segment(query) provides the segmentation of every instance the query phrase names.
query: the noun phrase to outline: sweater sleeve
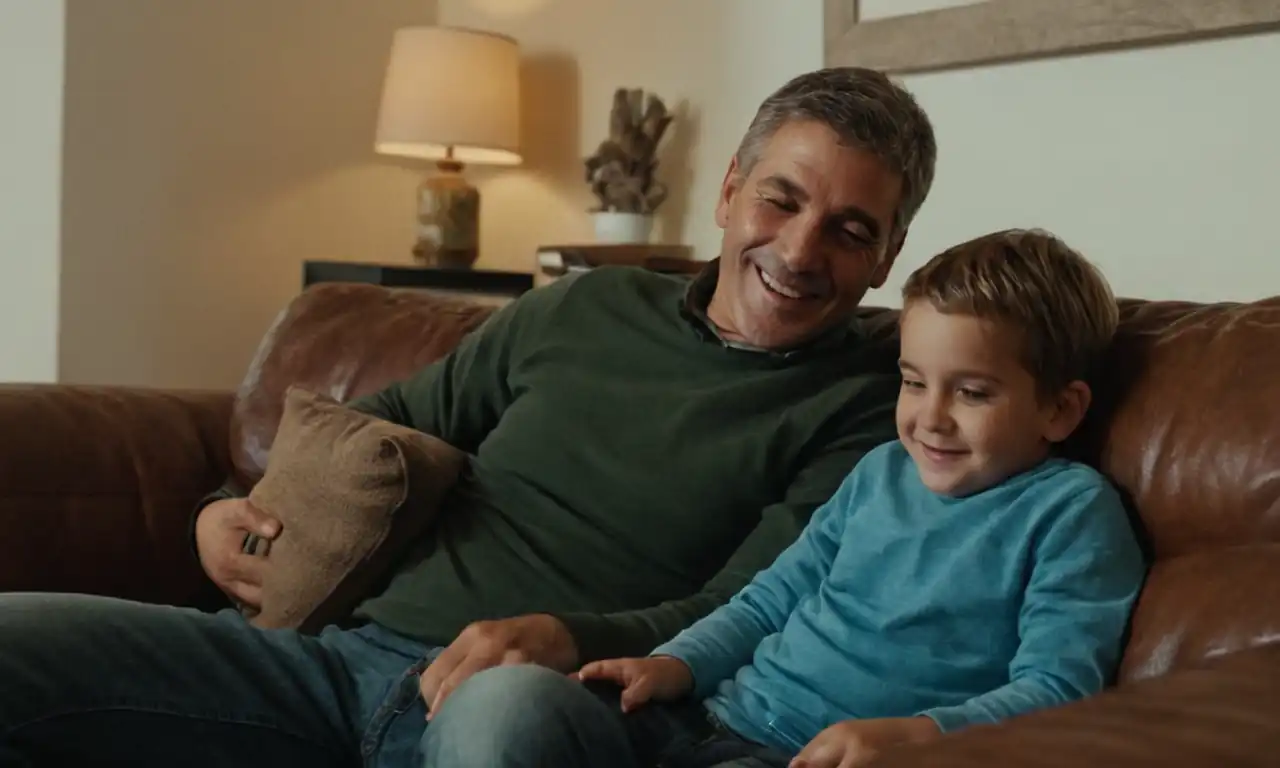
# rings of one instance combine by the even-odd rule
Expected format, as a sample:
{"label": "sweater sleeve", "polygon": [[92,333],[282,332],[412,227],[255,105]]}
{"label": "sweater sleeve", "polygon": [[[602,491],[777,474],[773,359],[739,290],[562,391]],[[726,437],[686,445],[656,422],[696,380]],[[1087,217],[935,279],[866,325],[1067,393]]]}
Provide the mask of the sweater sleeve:
{"label": "sweater sleeve", "polygon": [[247,493],[233,478],[229,478],[217,489],[211,492],[198,501],[188,518],[188,541],[191,554],[199,561],[199,554],[196,536],[196,524],[199,516],[205,507],[216,501],[233,498],[246,497]]}
{"label": "sweater sleeve", "polygon": [[[521,345],[534,338],[549,321],[553,311],[575,280],[570,276],[528,293],[502,307],[477,328],[463,337],[456,348],[440,359],[426,366],[404,381],[394,383],[375,393],[348,401],[349,407],[435,436],[468,453],[475,453],[480,444],[497,423],[513,398],[508,376]],[[244,497],[250,490],[228,480],[224,485],[201,499],[192,512],[189,523],[189,541],[195,553],[195,523],[201,511],[215,500]]]}
{"label": "sweater sleeve", "polygon": [[835,495],[817,510],[799,537],[767,568],[759,573],[727,603],[653,651],[653,655],[668,655],[682,660],[691,669],[695,682],[694,695],[699,698],[709,695],[721,681],[729,678],[752,658],[757,647],[765,638],[782,630],[789,616],[801,601],[815,594],[830,571],[849,516],[859,505],[856,480],[860,470],[855,468],[848,476]]}
{"label": "sweater sleeve", "polygon": [[509,374],[526,344],[537,338],[574,279],[569,277],[525,294],[497,311],[478,328],[465,336],[454,350],[402,382],[393,383],[379,392],[350,401],[348,407],[436,436],[464,452],[474,454],[514,399]]}
{"label": "sweater sleeve", "polygon": [[896,377],[869,377],[866,387],[853,405],[859,416],[846,426],[842,434],[798,472],[782,500],[763,508],[760,520],[716,574],[699,591],[687,597],[641,609],[604,614],[580,613],[556,613],[573,634],[582,663],[605,658],[644,656],[726,602],[795,542],[816,510],[831,498],[848,474],[868,451],[894,438],[893,408],[897,381]]}
{"label": "sweater sleeve", "polygon": [[1038,709],[1064,704],[1103,691],[1118,665],[1130,613],[1145,580],[1145,560],[1117,492],[1107,484],[1077,497],[1071,509],[1058,517],[1035,546],[1031,571],[1019,619],[1020,646],[1010,664],[1009,683],[957,705],[931,709],[921,713],[933,719],[944,733],[979,723],[993,723]]}

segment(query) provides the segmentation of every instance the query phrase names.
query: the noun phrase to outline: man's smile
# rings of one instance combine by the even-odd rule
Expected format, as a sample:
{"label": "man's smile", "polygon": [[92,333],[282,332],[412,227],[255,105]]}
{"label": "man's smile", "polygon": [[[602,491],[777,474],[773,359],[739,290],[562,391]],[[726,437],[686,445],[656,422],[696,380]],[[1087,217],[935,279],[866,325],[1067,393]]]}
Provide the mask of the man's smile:
{"label": "man's smile", "polygon": [[820,298],[822,294],[817,291],[799,286],[792,282],[781,279],[763,269],[753,262],[752,264],[753,270],[767,291],[776,298],[792,301],[808,301]]}

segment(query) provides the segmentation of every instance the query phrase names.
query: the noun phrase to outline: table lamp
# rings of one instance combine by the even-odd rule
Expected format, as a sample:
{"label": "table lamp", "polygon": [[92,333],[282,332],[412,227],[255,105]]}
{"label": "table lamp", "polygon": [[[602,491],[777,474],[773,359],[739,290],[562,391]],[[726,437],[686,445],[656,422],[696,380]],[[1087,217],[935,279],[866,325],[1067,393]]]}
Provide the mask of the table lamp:
{"label": "table lamp", "polygon": [[458,28],[433,26],[404,28],[395,32],[385,78],[374,149],[381,154],[436,161],[436,172],[427,176],[418,188],[417,235],[413,251],[416,261],[433,267],[470,269],[478,255],[480,195],[462,176],[464,164],[519,165],[519,49],[515,40],[498,34]]}

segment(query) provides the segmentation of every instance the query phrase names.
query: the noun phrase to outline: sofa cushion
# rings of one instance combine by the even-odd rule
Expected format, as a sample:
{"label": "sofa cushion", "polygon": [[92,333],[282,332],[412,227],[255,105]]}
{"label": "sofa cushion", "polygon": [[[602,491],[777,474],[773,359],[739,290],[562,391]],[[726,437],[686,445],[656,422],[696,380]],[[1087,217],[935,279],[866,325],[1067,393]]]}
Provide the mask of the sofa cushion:
{"label": "sofa cushion", "polygon": [[1263,647],[1193,664],[1171,675],[1143,681],[1073,703],[1032,712],[997,725],[979,725],[957,731],[929,743],[887,750],[865,768],[1081,768],[1273,768],[1280,753],[1280,720],[1274,716],[1280,696],[1280,647]]}
{"label": "sofa cushion", "polygon": [[256,547],[253,553],[265,555],[267,561],[260,608],[249,619],[263,628],[296,628],[308,633],[345,618],[412,543],[423,535],[435,517],[445,494],[454,486],[465,461],[465,454],[435,437],[351,410],[328,398],[297,387],[288,390],[269,468],[248,497],[257,508],[281,521],[281,533],[265,547]]}

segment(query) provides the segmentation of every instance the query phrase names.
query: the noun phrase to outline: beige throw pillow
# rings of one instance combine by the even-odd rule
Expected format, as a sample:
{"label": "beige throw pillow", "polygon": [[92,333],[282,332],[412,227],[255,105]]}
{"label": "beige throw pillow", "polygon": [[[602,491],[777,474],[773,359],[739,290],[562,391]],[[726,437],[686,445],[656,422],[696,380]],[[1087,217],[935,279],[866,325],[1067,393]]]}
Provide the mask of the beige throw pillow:
{"label": "beige throw pillow", "polygon": [[416,540],[427,534],[445,495],[453,488],[465,463],[465,454],[438,438],[351,410],[333,400],[295,387],[289,390],[264,477],[250,493],[249,502],[282,522],[281,532],[265,551],[266,569],[260,610],[250,616],[250,622],[265,628],[294,628],[310,634],[346,617]]}

